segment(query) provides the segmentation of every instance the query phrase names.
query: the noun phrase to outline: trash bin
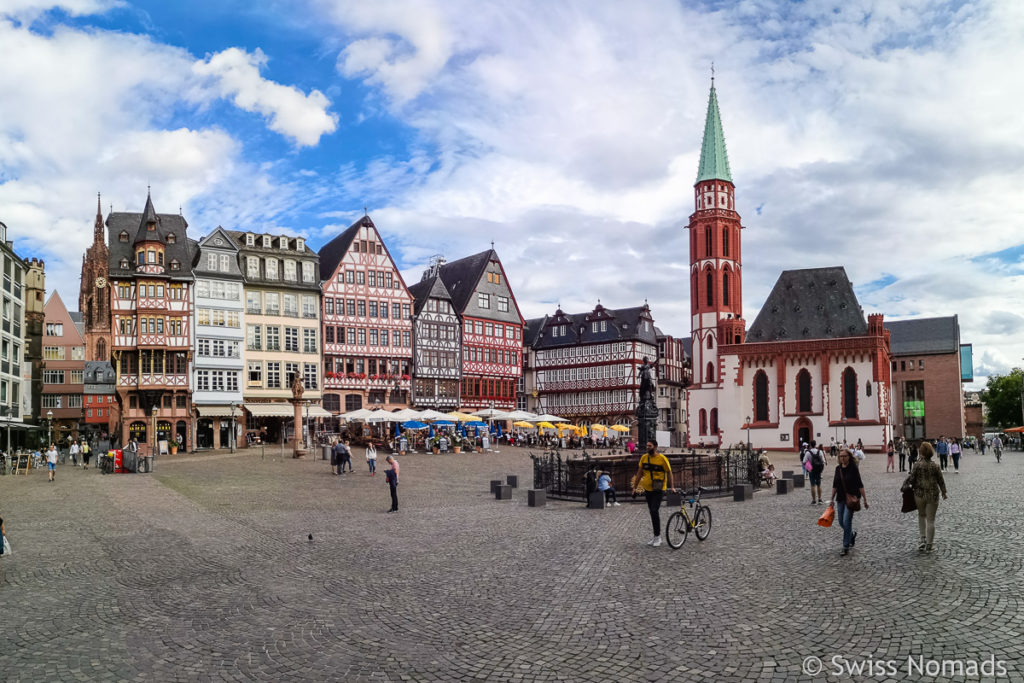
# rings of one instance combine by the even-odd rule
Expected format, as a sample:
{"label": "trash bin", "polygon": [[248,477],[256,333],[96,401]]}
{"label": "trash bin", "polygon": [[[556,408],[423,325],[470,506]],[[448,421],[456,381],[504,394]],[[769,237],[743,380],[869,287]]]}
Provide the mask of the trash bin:
{"label": "trash bin", "polygon": [[149,473],[153,471],[154,463],[154,455],[149,455],[144,457],[144,472]]}
{"label": "trash bin", "polygon": [[328,445],[322,445],[322,460],[328,460],[330,459],[332,447]]}

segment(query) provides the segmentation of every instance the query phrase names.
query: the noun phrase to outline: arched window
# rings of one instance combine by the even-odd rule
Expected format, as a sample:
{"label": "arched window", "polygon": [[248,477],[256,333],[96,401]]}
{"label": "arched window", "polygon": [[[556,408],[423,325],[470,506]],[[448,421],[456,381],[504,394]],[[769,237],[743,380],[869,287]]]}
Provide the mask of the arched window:
{"label": "arched window", "polygon": [[729,231],[728,227],[723,227],[722,230],[723,255],[729,257]]}
{"label": "arched window", "polygon": [[730,306],[730,280],[728,271],[723,273],[722,294],[722,302],[724,306]]}
{"label": "arched window", "polygon": [[713,408],[710,412],[710,433],[714,435],[718,434],[719,430],[718,425],[718,415],[717,408]]}
{"label": "arched window", "polygon": [[700,409],[699,414],[699,435],[707,435],[707,411],[704,409]]}
{"label": "arched window", "polygon": [[710,258],[712,255],[712,242],[713,238],[712,233],[712,229],[710,226],[705,229],[705,255]]}
{"label": "arched window", "polygon": [[797,400],[798,412],[811,412],[812,408],[811,387],[811,377],[808,369],[802,369],[797,376]]}
{"label": "arched window", "polygon": [[97,343],[96,350],[96,361],[105,361],[109,360],[107,356],[106,343],[104,339],[99,339]]}
{"label": "arched window", "polygon": [[706,303],[708,307],[714,307],[714,302],[713,289],[714,281],[713,274],[711,270],[706,271]]}
{"label": "arched window", "polygon": [[709,335],[707,341],[706,345],[707,349],[713,349],[713,337]]}
{"label": "arched window", "polygon": [[699,301],[698,285],[699,279],[698,274],[695,272],[691,274],[691,285],[690,289],[691,297],[691,310],[697,308],[697,301]]}
{"label": "arched window", "polygon": [[763,370],[759,370],[756,374],[754,380],[754,402],[755,422],[767,422],[769,419],[769,388],[767,375]]}
{"label": "arched window", "polygon": [[714,383],[714,368],[712,363],[708,362],[706,366],[706,370],[705,383]]}
{"label": "arched window", "polygon": [[843,417],[849,419],[857,419],[857,377],[856,373],[852,368],[848,367],[843,373],[842,378],[842,389]]}

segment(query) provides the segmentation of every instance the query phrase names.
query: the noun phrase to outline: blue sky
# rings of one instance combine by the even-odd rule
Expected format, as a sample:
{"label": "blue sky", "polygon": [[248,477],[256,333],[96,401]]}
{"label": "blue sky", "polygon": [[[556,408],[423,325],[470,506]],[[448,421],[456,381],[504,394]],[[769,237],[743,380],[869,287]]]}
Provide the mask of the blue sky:
{"label": "blue sky", "polygon": [[150,184],[158,212],[182,210],[196,239],[216,226],[305,235],[316,248],[345,227],[367,207],[410,283],[435,252],[455,258],[485,249],[494,239],[524,315],[552,313],[557,303],[572,311],[650,303],[659,327],[679,336],[689,333],[685,226],[690,212],[712,60],[716,66],[718,94],[744,232],[744,308],[751,322],[782,269],[845,265],[866,313],[883,312],[888,319],[960,314],[963,341],[973,343],[977,378],[1021,364],[1024,354],[1020,256],[1024,245],[1024,123],[1020,90],[1007,75],[1024,72],[1024,3],[908,0],[690,2],[421,0],[368,2],[342,0],[133,2],[117,0],[3,0],[0,13],[0,214],[20,254],[47,260],[50,284],[74,307],[81,256],[90,239],[96,192],[103,192],[103,210],[140,211]]}

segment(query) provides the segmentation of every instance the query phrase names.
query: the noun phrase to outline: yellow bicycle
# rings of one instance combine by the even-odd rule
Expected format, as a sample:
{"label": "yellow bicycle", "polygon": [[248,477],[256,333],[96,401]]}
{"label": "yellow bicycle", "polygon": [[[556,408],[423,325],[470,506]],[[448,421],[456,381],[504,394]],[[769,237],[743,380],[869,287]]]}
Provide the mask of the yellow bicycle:
{"label": "yellow bicycle", "polygon": [[[684,544],[691,528],[699,540],[704,541],[710,533],[712,522],[712,516],[709,507],[700,503],[700,497],[704,489],[699,486],[692,494],[696,494],[688,500],[683,500],[679,511],[672,514],[666,523],[665,534],[669,546],[674,549],[678,549]],[[692,518],[687,509],[688,504],[693,510]]]}

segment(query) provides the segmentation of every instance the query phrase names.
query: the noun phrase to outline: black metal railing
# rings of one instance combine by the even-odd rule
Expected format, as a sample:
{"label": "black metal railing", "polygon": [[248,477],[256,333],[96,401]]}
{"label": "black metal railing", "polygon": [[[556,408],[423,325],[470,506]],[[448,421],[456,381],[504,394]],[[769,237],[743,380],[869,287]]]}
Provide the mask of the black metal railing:
{"label": "black metal railing", "polygon": [[[627,497],[631,490],[631,482],[637,470],[640,454],[626,455],[595,455],[585,451],[566,454],[554,449],[540,455],[530,454],[533,465],[533,487],[546,490],[548,497],[584,500],[587,488],[587,474],[591,470],[606,472],[620,497]],[[757,489],[760,481],[759,450],[732,449],[724,451],[705,452],[665,453],[672,467],[674,487],[689,491],[703,486],[706,496],[731,495],[736,484],[751,484]]]}

